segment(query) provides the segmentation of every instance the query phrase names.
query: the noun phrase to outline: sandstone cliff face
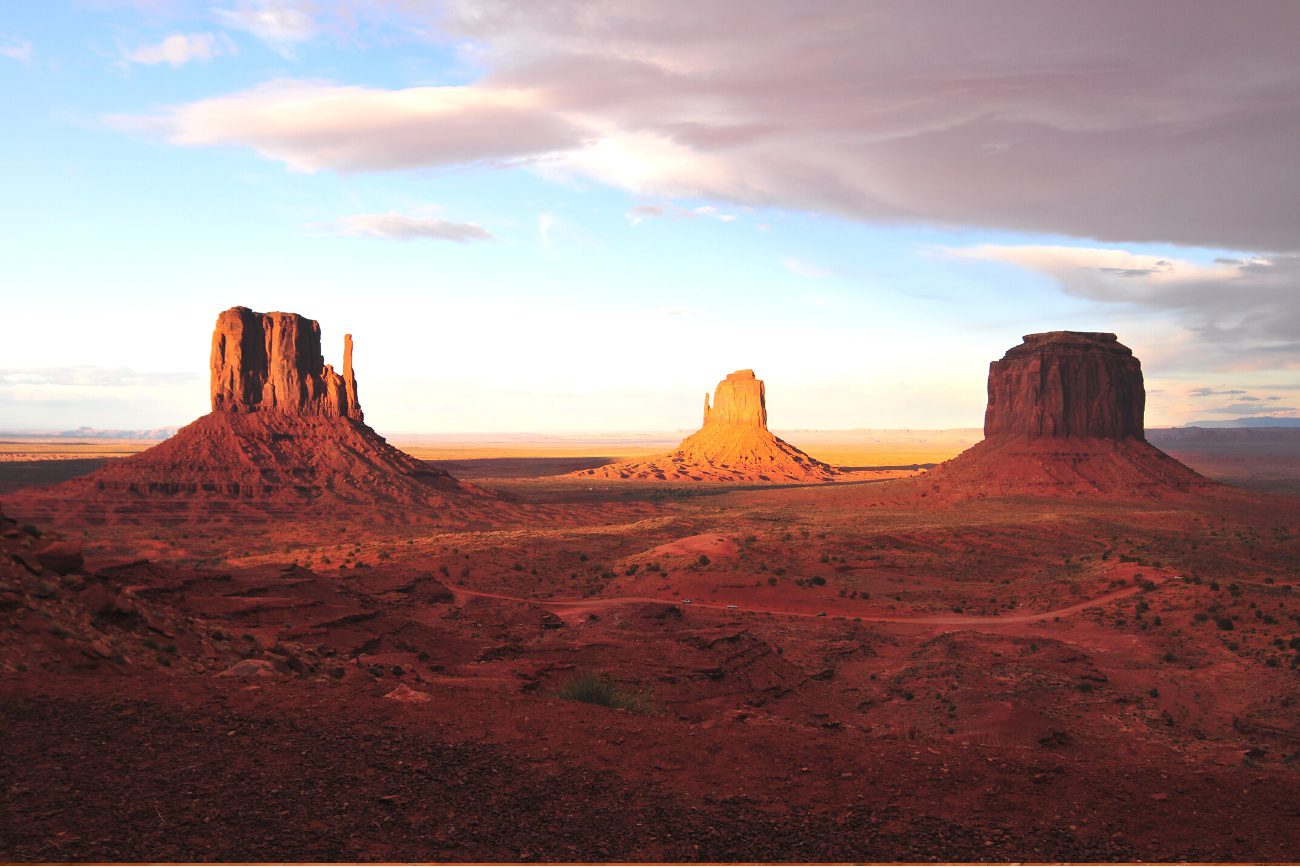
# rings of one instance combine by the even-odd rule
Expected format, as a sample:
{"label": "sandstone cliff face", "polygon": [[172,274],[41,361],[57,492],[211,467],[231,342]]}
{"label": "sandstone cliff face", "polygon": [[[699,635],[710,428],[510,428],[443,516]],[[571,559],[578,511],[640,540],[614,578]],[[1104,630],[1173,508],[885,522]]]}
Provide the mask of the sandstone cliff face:
{"label": "sandstone cliff face", "polygon": [[1140,363],[1129,348],[1118,342],[1115,334],[1060,331],[1025,336],[1023,343],[1009,350],[1002,359],[991,363],[988,384],[988,402],[985,420],[985,436],[1014,435],[1033,437],[1097,437],[1111,439],[1144,438],[1145,391]]}
{"label": "sandstone cliff face", "polygon": [[101,523],[202,523],[302,516],[314,509],[326,515],[342,505],[365,508],[386,520],[411,518],[454,524],[468,520],[489,520],[500,509],[482,492],[395,448],[363,422],[352,365],[352,336],[345,337],[342,375],[322,361],[319,323],[293,313],[259,313],[237,306],[219,314],[211,345],[211,396],[213,411],[184,427],[172,437],[143,452],[114,461],[95,472],[48,489],[25,491],[10,501],[28,517],[50,523],[85,520]]}
{"label": "sandstone cliff face", "polygon": [[720,382],[715,390],[712,409],[709,403],[709,395],[705,395],[705,410],[703,424],[706,428],[712,425],[731,425],[767,430],[767,418],[764,383],[756,378],[753,370],[746,369],[731,373]]}
{"label": "sandstone cliff face", "polygon": [[244,307],[234,307],[219,314],[214,331],[211,355],[211,399],[213,411],[243,413],[274,410],[291,414],[363,419],[352,367],[352,335],[345,335],[343,371],[341,375],[323,361],[319,323],[294,313],[259,313]]}
{"label": "sandstone cliff face", "polygon": [[620,462],[572,474],[585,477],[655,481],[757,482],[787,482],[832,481],[840,473],[837,469],[817,460],[768,431],[764,383],[749,369],[731,373],[719,383],[714,393],[712,407],[706,393],[702,429],[683,441],[673,452],[647,459]]}
{"label": "sandstone cliff face", "polygon": [[1061,331],[1024,336],[1024,342],[990,365],[984,440],[923,476],[895,486],[896,491],[913,490],[942,499],[991,496],[1042,495],[1159,496],[1168,492],[1201,489],[1212,483],[1144,441],[1145,389],[1139,360],[1113,334]]}

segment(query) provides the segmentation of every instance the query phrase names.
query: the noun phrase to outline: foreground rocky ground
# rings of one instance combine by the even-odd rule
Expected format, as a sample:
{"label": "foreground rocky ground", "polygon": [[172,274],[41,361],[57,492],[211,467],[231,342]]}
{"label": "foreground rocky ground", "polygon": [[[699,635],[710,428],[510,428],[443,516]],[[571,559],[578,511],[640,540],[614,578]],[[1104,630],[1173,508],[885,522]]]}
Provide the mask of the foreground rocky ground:
{"label": "foreground rocky ground", "polygon": [[[1292,860],[1300,854],[1300,501],[1231,491],[1132,501],[986,499],[924,506],[882,504],[875,484],[736,490],[489,480],[508,503],[541,503],[552,520],[455,531],[412,523],[370,523],[360,509],[328,522],[62,528],[63,536],[7,521],[0,568],[0,713],[7,746],[0,754],[0,859],[17,861],[156,860]],[[565,699],[580,674],[602,684],[613,707]]]}

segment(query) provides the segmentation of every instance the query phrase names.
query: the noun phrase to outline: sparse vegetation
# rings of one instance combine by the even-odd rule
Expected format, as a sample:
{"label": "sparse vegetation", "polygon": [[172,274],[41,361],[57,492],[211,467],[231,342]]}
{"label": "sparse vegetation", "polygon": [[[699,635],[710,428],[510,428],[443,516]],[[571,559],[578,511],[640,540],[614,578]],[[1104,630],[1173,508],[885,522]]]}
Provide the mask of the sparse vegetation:
{"label": "sparse vegetation", "polygon": [[583,671],[573,675],[555,690],[555,696],[560,699],[620,709],[639,714],[651,713],[653,704],[648,694],[642,691],[628,690],[618,685],[607,673],[596,671]]}

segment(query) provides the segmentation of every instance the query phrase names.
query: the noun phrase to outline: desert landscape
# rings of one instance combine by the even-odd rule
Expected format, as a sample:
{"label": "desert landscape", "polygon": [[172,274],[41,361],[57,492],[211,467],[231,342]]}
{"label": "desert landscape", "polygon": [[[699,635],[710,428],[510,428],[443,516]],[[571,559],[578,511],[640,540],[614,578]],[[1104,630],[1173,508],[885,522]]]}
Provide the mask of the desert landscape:
{"label": "desert landscape", "polygon": [[1184,0],[710,0],[44,0],[0,7],[0,806],[0,864],[1294,864],[1300,861],[1300,275],[1300,2]]}
{"label": "desert landscape", "polygon": [[[1031,336],[992,365],[985,438],[935,467],[883,469],[871,458],[924,447],[918,435],[858,443],[861,470],[827,465],[768,433],[763,385],[748,372],[723,380],[703,429],[724,455],[682,449],[574,470],[586,459],[513,445],[512,454],[422,461],[392,447],[364,423],[349,348],[341,376],[323,362],[316,322],[236,307],[218,317],[212,352],[212,412],[155,445],[124,457],[132,443],[6,443],[0,650],[5,687],[4,858],[11,861],[466,860],[519,861],[977,861],[1288,860],[1300,844],[1300,597],[1300,499],[1277,492],[1275,451],[1233,450],[1243,436],[1189,438],[1190,469],[1143,439],[1141,365],[1113,335],[1066,332]],[[769,479],[736,479],[737,454],[754,454],[757,441]],[[1255,488],[1214,481],[1260,476]]]}

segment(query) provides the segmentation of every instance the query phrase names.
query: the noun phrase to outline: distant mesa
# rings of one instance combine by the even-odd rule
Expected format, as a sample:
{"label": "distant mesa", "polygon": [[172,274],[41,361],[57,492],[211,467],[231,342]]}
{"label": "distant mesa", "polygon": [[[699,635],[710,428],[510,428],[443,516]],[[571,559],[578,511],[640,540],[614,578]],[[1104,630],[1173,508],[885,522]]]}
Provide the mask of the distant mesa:
{"label": "distant mesa", "polygon": [[961,496],[1030,493],[1120,494],[1184,490],[1210,485],[1209,481],[1146,442],[1144,430],[1145,388],[1139,359],[1111,333],[1060,331],[1024,336],[1024,342],[990,365],[983,441],[914,481],[936,492]]}
{"label": "distant mesa", "polygon": [[19,491],[6,504],[25,518],[58,522],[66,518],[112,521],[148,516],[160,509],[176,513],[182,520],[219,520],[231,510],[250,504],[261,512],[297,514],[308,505],[392,505],[436,509],[481,492],[397,449],[364,423],[352,363],[352,337],[346,335],[342,374],[322,360],[319,323],[294,313],[260,313],[238,306],[219,314],[211,344],[211,412],[177,431],[174,436],[138,454],[111,461],[94,473],[47,489]]}
{"label": "distant mesa", "polygon": [[834,481],[840,470],[815,459],[768,431],[764,383],[750,370],[740,370],[730,374],[717,385],[711,405],[707,392],[704,401],[703,426],[699,431],[686,439],[671,453],[640,460],[623,461],[570,475],[592,478],[663,481],[746,482],[811,482]]}

